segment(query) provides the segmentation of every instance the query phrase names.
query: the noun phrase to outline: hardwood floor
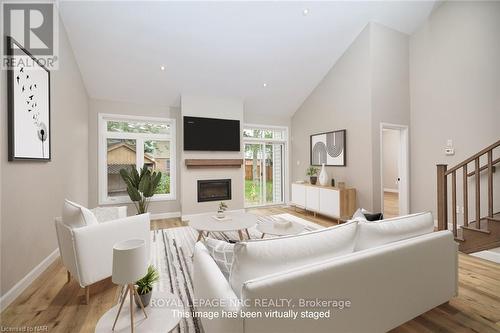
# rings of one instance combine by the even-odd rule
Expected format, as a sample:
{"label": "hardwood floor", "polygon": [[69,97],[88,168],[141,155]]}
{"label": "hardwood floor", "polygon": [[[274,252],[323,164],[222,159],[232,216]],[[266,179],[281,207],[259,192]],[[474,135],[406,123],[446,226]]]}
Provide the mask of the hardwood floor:
{"label": "hardwood floor", "polygon": [[384,218],[388,218],[395,217],[399,216],[399,195],[398,193],[388,192],[384,192]]}
{"label": "hardwood floor", "polygon": [[[66,271],[58,259],[36,280],[6,309],[1,313],[0,328],[2,332],[12,327],[31,327],[40,326],[39,331],[52,332],[92,332],[100,316],[114,305],[118,297],[118,289],[109,278],[91,286],[90,305],[84,305],[84,292],[73,279],[66,284]],[[393,333],[424,332],[500,332],[500,265],[464,254],[459,254],[459,295],[446,304],[437,307],[391,331]],[[273,207],[250,210],[255,214],[264,215],[272,215],[286,212],[329,227],[336,222],[321,216],[313,216],[300,210],[296,211],[290,208]],[[170,228],[184,225],[179,219],[152,221],[152,229]],[[412,300],[400,300],[404,302]]]}

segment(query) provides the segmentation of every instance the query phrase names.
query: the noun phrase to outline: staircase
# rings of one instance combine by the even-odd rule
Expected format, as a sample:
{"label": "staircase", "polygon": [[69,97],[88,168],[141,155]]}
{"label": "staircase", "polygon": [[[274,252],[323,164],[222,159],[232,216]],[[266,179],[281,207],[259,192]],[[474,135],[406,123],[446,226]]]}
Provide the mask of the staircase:
{"label": "staircase", "polygon": [[[438,214],[438,230],[447,230],[450,226],[456,240],[459,244],[459,251],[469,253],[500,247],[500,212],[494,212],[493,192],[495,165],[500,163],[500,158],[493,159],[493,152],[500,144],[500,140],[455,166],[449,169],[446,164],[437,164],[437,192]],[[461,202],[463,209],[463,215],[459,225],[457,209],[457,173],[461,181]],[[486,201],[482,201],[481,190],[481,177],[486,177],[487,190]],[[471,206],[474,211],[471,220],[469,216],[469,186],[473,188],[474,201]],[[485,216],[481,216],[481,210],[486,208],[487,212]],[[468,172],[469,164],[473,165],[472,171]],[[451,197],[447,194],[450,186],[451,188]],[[483,160],[487,160],[484,165],[480,166]],[[448,183],[451,179],[451,187]],[[448,220],[451,214],[451,221]]]}

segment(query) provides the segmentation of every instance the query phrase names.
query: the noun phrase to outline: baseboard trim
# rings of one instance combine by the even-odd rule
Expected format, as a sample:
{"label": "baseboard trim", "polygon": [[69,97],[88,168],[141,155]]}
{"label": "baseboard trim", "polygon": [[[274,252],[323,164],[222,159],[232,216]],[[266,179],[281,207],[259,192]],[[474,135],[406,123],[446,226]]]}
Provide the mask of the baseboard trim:
{"label": "baseboard trim", "polygon": [[382,190],[385,192],[395,193],[399,193],[399,190],[395,189],[385,188]]}
{"label": "baseboard trim", "polygon": [[169,212],[165,213],[151,214],[151,220],[160,219],[164,219],[181,217],[181,212]]}
{"label": "baseboard trim", "polygon": [[59,249],[56,249],[33,269],[2,296],[0,298],[0,312],[9,306],[24,290],[50,266],[59,256]]}
{"label": "baseboard trim", "polygon": [[[209,212],[205,212],[207,213],[188,214],[182,215],[181,220],[183,221],[187,221],[191,218],[196,217],[194,216],[199,216],[209,214]],[[245,209],[237,209],[235,210],[229,210],[226,212],[231,213],[241,213],[245,212]]]}

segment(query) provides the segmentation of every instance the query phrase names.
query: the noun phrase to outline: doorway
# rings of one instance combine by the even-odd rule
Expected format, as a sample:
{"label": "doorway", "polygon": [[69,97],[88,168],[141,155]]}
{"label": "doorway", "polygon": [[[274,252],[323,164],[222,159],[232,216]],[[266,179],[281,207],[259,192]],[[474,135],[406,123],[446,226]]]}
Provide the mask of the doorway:
{"label": "doorway", "polygon": [[284,203],[284,144],[280,143],[260,142],[254,142],[250,143],[245,143],[245,207],[279,204]]}
{"label": "doorway", "polygon": [[381,190],[382,210],[384,214],[384,218],[388,218],[409,214],[409,173],[408,168],[409,164],[408,141],[408,127],[404,125],[382,123],[380,127],[380,156],[381,170],[380,174],[381,180]]}

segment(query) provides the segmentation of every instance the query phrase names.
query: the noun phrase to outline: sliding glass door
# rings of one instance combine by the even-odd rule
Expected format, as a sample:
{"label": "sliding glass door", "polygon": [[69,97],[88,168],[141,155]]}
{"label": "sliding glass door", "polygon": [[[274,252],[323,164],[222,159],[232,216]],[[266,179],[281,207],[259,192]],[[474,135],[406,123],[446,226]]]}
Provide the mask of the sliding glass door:
{"label": "sliding glass door", "polygon": [[284,143],[259,142],[254,141],[245,144],[245,207],[284,203]]}

